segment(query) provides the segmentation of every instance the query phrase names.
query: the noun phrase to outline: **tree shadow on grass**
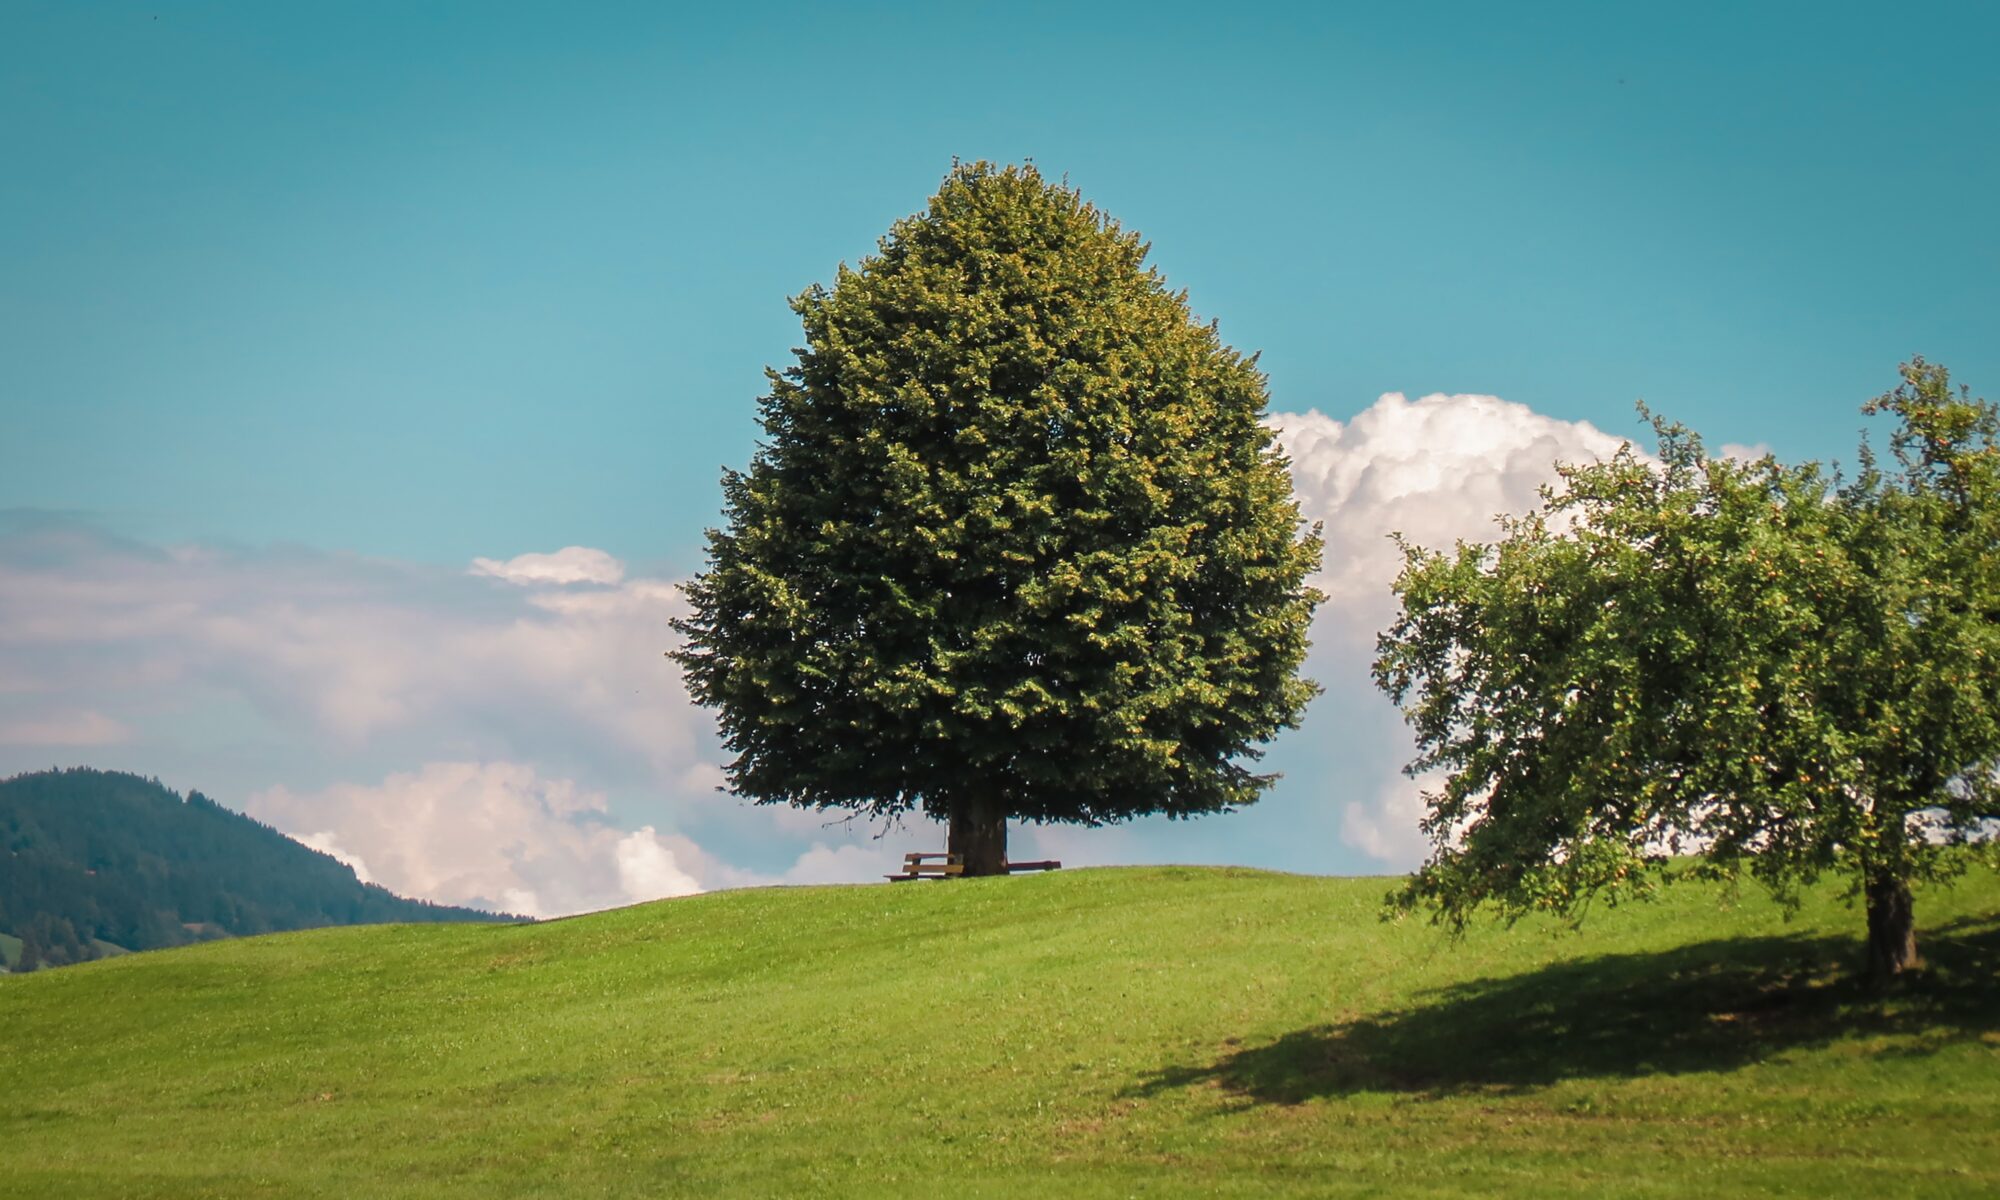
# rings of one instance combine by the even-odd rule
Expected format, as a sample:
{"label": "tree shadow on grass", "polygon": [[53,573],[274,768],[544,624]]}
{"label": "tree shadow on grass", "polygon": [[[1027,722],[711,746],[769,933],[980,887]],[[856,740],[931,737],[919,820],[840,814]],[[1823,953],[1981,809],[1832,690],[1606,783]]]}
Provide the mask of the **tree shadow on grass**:
{"label": "tree shadow on grass", "polygon": [[1796,935],[1711,941],[1655,953],[1603,955],[1564,962],[1514,975],[1475,980],[1423,993],[1412,1007],[1294,1031],[1269,1044],[1231,1051],[1212,1063],[1170,1067],[1140,1082],[1131,1094],[1150,1095],[1196,1086],[1217,1086],[1248,1104],[1290,1104],[1366,1090],[1435,1095],[1516,1091],[1582,1078],[1625,1078],[1733,1068],[1850,1036],[1889,1036],[1882,1054],[1920,1054],[2000,1030],[2000,917],[1960,921],[1925,934],[1925,970],[1877,993],[1858,977],[1860,952],[1855,939]]}

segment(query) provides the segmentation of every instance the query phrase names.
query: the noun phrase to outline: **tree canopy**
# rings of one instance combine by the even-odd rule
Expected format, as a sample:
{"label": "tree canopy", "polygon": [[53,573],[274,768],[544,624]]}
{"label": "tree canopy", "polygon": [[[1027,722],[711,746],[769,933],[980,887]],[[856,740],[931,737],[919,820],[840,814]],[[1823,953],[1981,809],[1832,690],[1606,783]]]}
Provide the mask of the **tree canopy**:
{"label": "tree canopy", "polygon": [[760,403],[764,437],[747,471],[723,473],[726,527],[709,532],[709,568],[690,583],[679,660],[695,698],[718,709],[732,790],[761,801],[890,817],[917,810],[945,820],[971,874],[1003,869],[1006,818],[1098,824],[1150,813],[1186,817],[1251,803],[1271,779],[1246,765],[1276,731],[1295,722],[1315,686],[1298,676],[1317,594],[1304,583],[1320,559],[1317,532],[1302,532],[1286,465],[1264,424],[1266,380],[1145,263],[1149,247],[1069,189],[1024,166],[956,165],[926,210],[894,224],[873,256],[794,299],[807,342]]}
{"label": "tree canopy", "polygon": [[1396,899],[1458,923],[1486,904],[1513,915],[1541,909],[1574,915],[1595,896],[1615,900],[1654,885],[1678,855],[1694,855],[1704,875],[1752,874],[1782,896],[1827,871],[1848,873],[1867,900],[1871,971],[1887,977],[1916,964],[1911,884],[1960,871],[1969,857],[1951,847],[1988,838],[2000,813],[1994,770],[2000,765],[2000,467],[1994,407],[1952,389],[1945,369],[1918,359],[1902,367],[1902,384],[1866,407],[1895,417],[1892,464],[1880,465],[1864,441],[1857,475],[1846,481],[1816,465],[1711,458],[1689,430],[1657,420],[1657,462],[1625,449],[1608,462],[1563,467],[1540,512],[1503,521],[1500,540],[1439,551],[1406,545],[1399,618],[1378,640],[1377,682],[1404,710],[1420,749],[1408,772],[1443,780],[1425,794],[1432,856]]}

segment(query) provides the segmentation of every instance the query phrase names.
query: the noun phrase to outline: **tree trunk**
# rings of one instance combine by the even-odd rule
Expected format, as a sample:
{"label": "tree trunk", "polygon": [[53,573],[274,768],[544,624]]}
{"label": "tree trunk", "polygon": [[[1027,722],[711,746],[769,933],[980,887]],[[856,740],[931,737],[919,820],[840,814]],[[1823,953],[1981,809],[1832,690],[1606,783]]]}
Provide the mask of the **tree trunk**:
{"label": "tree trunk", "polygon": [[962,856],[965,876],[1003,875],[1007,873],[1006,839],[1007,835],[1005,809],[989,801],[965,798],[954,801],[950,810],[947,851]]}
{"label": "tree trunk", "polygon": [[1914,928],[1913,898],[1908,885],[1902,878],[1885,873],[1871,873],[1866,880],[1865,889],[1867,912],[1869,977],[1877,984],[1885,983],[1918,966]]}

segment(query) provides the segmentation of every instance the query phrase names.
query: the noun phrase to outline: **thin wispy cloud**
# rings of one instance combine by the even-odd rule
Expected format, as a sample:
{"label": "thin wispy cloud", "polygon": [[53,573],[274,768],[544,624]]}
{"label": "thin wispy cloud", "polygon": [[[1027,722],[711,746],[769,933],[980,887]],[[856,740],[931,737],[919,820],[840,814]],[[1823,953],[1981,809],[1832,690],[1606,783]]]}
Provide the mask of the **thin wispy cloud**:
{"label": "thin wispy cloud", "polygon": [[582,583],[615,585],[625,577],[624,565],[608,553],[590,547],[570,546],[552,553],[526,553],[505,561],[482,557],[473,559],[471,573],[490,576],[519,585],[553,584],[560,585]]}

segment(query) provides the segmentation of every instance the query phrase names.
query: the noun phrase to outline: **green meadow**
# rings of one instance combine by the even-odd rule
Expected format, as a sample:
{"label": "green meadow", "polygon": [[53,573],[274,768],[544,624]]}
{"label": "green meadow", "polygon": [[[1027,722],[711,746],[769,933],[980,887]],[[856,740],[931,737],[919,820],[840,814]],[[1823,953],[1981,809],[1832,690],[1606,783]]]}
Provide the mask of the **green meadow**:
{"label": "green meadow", "polygon": [[1859,987],[1861,916],[1828,885],[1789,920],[1760,894],[1686,885],[1654,901],[1594,912],[1578,934],[1529,924],[1479,927],[1459,942],[1420,922],[1378,919],[1387,880],[1314,878],[1231,869],[1135,868],[907,885],[735,891],[526,926],[439,925],[338,928],[190,946],[0,980],[0,1196],[1139,1195],[2000,1195],[2000,881],[1988,870],[1917,897],[1925,973],[1881,996]]}

